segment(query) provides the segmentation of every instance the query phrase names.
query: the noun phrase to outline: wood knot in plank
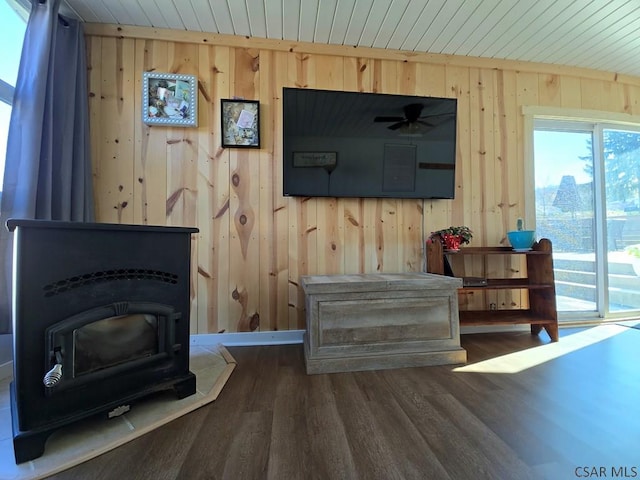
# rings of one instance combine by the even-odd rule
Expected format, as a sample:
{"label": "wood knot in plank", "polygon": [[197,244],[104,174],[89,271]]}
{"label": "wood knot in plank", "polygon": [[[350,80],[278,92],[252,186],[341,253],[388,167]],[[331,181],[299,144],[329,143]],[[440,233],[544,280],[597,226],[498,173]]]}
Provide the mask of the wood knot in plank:
{"label": "wood knot in plank", "polygon": [[176,204],[182,195],[185,189],[184,187],[177,190],[167,199],[166,204],[166,215],[169,216],[172,212]]}
{"label": "wood knot in plank", "polygon": [[211,275],[205,270],[200,266],[198,266],[198,274],[206,278],[211,278]]}
{"label": "wood knot in plank", "polygon": [[250,317],[249,326],[249,327],[251,331],[255,331],[260,325],[260,317],[258,313],[256,312]]}
{"label": "wood knot in plank", "polygon": [[198,90],[203,96],[206,101],[206,102],[211,103],[211,98],[205,88],[202,82],[198,81]]}
{"label": "wood knot in plank", "polygon": [[229,208],[230,202],[228,197],[225,202],[216,214],[215,213],[214,219],[217,219],[223,216],[224,214]]}

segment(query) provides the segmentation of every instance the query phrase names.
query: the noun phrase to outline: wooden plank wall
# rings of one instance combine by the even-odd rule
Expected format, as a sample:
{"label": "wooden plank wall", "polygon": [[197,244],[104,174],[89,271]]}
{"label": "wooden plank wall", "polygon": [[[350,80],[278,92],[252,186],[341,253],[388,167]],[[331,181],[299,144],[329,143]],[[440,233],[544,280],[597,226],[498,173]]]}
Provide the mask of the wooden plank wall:
{"label": "wooden plank wall", "polygon": [[[88,41],[91,135],[98,222],[196,226],[201,230],[194,239],[192,333],[304,329],[304,301],[299,282],[300,275],[320,274],[421,271],[424,265],[424,240],[430,231],[452,225],[468,224],[475,233],[472,246],[505,244],[505,232],[513,227],[532,198],[524,198],[524,125],[521,106],[553,106],[638,114],[639,84],[601,74],[585,75],[584,71],[546,67],[537,73],[527,64],[410,54],[397,58],[390,52],[297,44],[293,47],[270,41],[226,37],[222,43],[178,32],[136,29],[135,35],[128,36],[125,28],[88,27]],[[281,90],[284,86],[459,98],[456,200],[425,201],[382,199],[290,198],[282,197]],[[149,70],[198,75],[199,111],[197,128],[150,127],[141,122],[141,73]],[[219,99],[235,97],[261,101],[261,149],[221,149]],[[521,301],[505,293],[489,300],[503,307]],[[503,265],[496,268],[517,270],[518,266]]]}

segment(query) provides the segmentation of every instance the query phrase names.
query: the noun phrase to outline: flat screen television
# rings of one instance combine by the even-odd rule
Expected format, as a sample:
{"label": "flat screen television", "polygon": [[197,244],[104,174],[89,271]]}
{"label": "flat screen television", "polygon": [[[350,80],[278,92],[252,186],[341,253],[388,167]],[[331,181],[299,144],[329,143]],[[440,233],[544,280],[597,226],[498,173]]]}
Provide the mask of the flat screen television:
{"label": "flat screen television", "polygon": [[456,128],[457,99],[446,98],[289,88],[284,87],[283,92],[283,190],[284,196],[453,199],[455,192]]}

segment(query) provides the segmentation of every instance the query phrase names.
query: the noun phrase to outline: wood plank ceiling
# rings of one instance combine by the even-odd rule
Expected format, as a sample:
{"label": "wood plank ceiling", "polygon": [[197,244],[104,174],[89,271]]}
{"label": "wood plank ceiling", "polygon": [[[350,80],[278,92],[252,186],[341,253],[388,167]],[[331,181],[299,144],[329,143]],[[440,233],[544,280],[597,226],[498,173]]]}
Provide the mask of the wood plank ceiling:
{"label": "wood plank ceiling", "polygon": [[636,0],[270,0],[63,0],[61,12],[88,22],[144,26],[316,43],[357,46],[546,63],[589,68],[640,77],[640,1]]}

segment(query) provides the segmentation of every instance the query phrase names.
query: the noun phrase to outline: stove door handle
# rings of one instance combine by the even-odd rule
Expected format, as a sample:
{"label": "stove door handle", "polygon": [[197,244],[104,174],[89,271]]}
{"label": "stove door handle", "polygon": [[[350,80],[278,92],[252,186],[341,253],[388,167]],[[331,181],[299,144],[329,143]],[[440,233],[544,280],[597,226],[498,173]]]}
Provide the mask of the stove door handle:
{"label": "stove door handle", "polygon": [[46,388],[51,388],[58,384],[62,378],[63,375],[62,370],[62,364],[56,363],[53,368],[46,373],[43,379],[43,382]]}

